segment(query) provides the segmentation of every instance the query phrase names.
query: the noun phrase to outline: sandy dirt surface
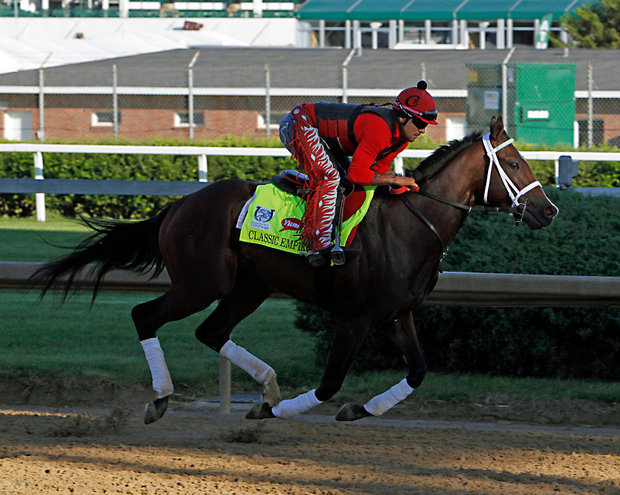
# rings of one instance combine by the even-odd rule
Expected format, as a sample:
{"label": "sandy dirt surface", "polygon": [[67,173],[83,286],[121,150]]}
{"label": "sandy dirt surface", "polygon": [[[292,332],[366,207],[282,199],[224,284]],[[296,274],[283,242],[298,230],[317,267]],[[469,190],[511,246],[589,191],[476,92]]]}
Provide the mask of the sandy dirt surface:
{"label": "sandy dirt surface", "polygon": [[620,405],[600,405],[585,403],[535,404],[484,403],[476,404],[420,403],[411,398],[381,418],[370,418],[354,423],[339,423],[333,420],[338,404],[321,406],[296,419],[256,421],[244,419],[249,404],[233,404],[231,415],[220,415],[216,404],[178,396],[163,419],[147,427],[142,420],[143,402],[151,396],[149,390],[120,390],[112,386],[83,390],[78,386],[38,389],[4,383],[0,385],[0,494],[261,494],[485,494],[620,494]]}

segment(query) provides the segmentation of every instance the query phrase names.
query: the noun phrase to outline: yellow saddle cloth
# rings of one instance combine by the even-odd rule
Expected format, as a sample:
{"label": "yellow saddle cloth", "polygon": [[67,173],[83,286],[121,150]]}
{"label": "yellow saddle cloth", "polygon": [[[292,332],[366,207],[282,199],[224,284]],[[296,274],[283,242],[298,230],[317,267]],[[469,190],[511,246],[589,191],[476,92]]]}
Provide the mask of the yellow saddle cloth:
{"label": "yellow saddle cloth", "polygon": [[[285,192],[271,184],[257,186],[255,194],[245,205],[240,214],[236,225],[240,230],[240,241],[262,245],[287,252],[299,254],[308,252],[307,247],[299,236],[302,226],[301,219],[305,210],[306,200]],[[375,190],[373,186],[364,187],[365,197],[359,208],[342,223],[341,245],[346,245],[352,231],[362,220],[367,212]]]}

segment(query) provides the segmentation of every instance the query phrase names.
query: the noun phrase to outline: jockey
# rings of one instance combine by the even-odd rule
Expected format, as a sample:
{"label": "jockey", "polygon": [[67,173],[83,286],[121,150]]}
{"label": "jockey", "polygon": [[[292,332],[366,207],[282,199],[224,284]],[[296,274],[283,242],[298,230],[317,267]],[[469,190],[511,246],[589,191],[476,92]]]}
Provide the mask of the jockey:
{"label": "jockey", "polygon": [[308,261],[312,266],[322,266],[325,262],[322,254],[333,248],[332,229],[336,211],[336,200],[341,175],[352,184],[367,185],[388,185],[398,188],[418,189],[414,178],[397,175],[389,168],[394,158],[423,133],[428,124],[436,125],[437,112],[435,101],[426,90],[427,82],[419,81],[416,87],[407,88],[398,95],[389,109],[384,106],[318,102],[299,105],[283,119],[280,125],[280,139],[309,176],[309,194],[303,221],[304,226],[301,236],[309,246]]}

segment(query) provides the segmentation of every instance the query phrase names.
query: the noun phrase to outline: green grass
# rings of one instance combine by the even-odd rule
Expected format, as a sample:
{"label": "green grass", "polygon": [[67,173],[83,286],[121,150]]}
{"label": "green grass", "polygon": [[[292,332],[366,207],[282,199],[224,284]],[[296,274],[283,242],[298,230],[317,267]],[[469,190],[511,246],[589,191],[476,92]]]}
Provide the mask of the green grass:
{"label": "green grass", "polygon": [[[105,379],[123,384],[149,384],[151,380],[147,364],[130,316],[130,310],[135,305],[153,298],[155,294],[102,292],[91,309],[89,293],[79,293],[61,306],[58,294],[51,293],[39,304],[37,292],[2,290],[0,294],[0,372],[10,374],[21,373],[62,378]],[[271,299],[235,329],[233,339],[275,368],[284,396],[318,386],[323,370],[315,364],[313,337],[295,328],[294,301]],[[476,401],[491,396],[524,400],[577,399],[620,403],[620,383],[597,382],[578,380],[528,379],[466,375],[448,375],[429,373],[416,395],[423,399]],[[214,307],[183,320],[166,325],[158,332],[177,391],[216,396],[218,391],[219,357],[195,339],[194,331]],[[43,261],[63,254],[63,250],[49,246],[38,235],[51,242],[69,246],[84,237],[85,231],[78,223],[53,215],[44,223],[31,219],[0,219],[0,261]],[[403,370],[359,375],[350,373],[337,397],[338,401],[363,399],[385,390],[403,378]],[[233,392],[255,390],[255,383],[242,370],[232,367]]]}
{"label": "green grass", "polygon": [[87,229],[75,220],[69,220],[58,215],[48,213],[46,222],[40,222],[33,218],[18,219],[14,218],[0,218],[0,261],[21,261],[25,262],[44,261],[66,254],[67,250],[57,246],[72,246],[85,237]]}
{"label": "green grass", "polygon": [[[134,305],[152,298],[154,294],[102,292],[93,307],[89,308],[90,294],[82,292],[61,306],[57,293],[38,304],[36,293],[10,290],[0,291],[0,312],[3,316],[0,343],[0,369],[5,373],[21,373],[62,378],[103,379],[124,384],[150,384],[150,376],[147,364],[130,317],[130,310]],[[313,338],[294,327],[294,302],[290,300],[271,299],[238,326],[233,335],[234,340],[274,367],[285,396],[318,386],[323,371],[315,363]],[[527,379],[430,373],[416,395],[424,399],[476,401],[491,396],[525,400],[570,399],[616,402],[620,400],[620,383],[593,382],[573,380]],[[158,333],[177,390],[200,395],[218,395],[219,356],[194,339],[194,330],[213,308],[181,321],[165,325]],[[339,401],[360,399],[384,391],[403,378],[403,370],[358,375],[350,373],[337,397]],[[233,392],[254,390],[256,386],[249,376],[234,366],[232,372]]]}
{"label": "green grass", "polygon": [[[0,311],[3,315],[1,339],[0,369],[6,372],[20,372],[51,376],[107,379],[121,383],[151,383],[148,367],[130,316],[131,307],[152,298],[154,294],[102,292],[90,309],[90,293],[80,293],[61,306],[58,294],[53,294],[39,303],[35,292],[6,290],[0,292]],[[321,370],[312,365],[314,347],[310,337],[294,327],[293,301],[273,298],[238,326],[234,334],[235,341],[266,361],[278,370],[280,381],[294,387],[309,387],[318,382]],[[219,356],[195,339],[194,331],[214,307],[183,320],[166,325],[158,333],[172,375],[178,389],[189,389],[202,393],[216,393],[219,370]],[[234,386],[241,390],[251,390],[254,386],[252,379],[241,370],[234,368],[232,374]]]}

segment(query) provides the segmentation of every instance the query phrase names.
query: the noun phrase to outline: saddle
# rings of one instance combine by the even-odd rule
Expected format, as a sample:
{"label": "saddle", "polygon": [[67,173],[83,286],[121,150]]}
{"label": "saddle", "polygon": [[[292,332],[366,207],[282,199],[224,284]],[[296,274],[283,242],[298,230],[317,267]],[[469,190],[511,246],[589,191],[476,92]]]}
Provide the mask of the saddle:
{"label": "saddle", "polygon": [[277,187],[287,193],[290,194],[301,197],[308,194],[310,191],[307,187],[307,182],[309,178],[305,173],[293,170],[282,170],[279,175],[273,175],[271,179],[272,183]]}

